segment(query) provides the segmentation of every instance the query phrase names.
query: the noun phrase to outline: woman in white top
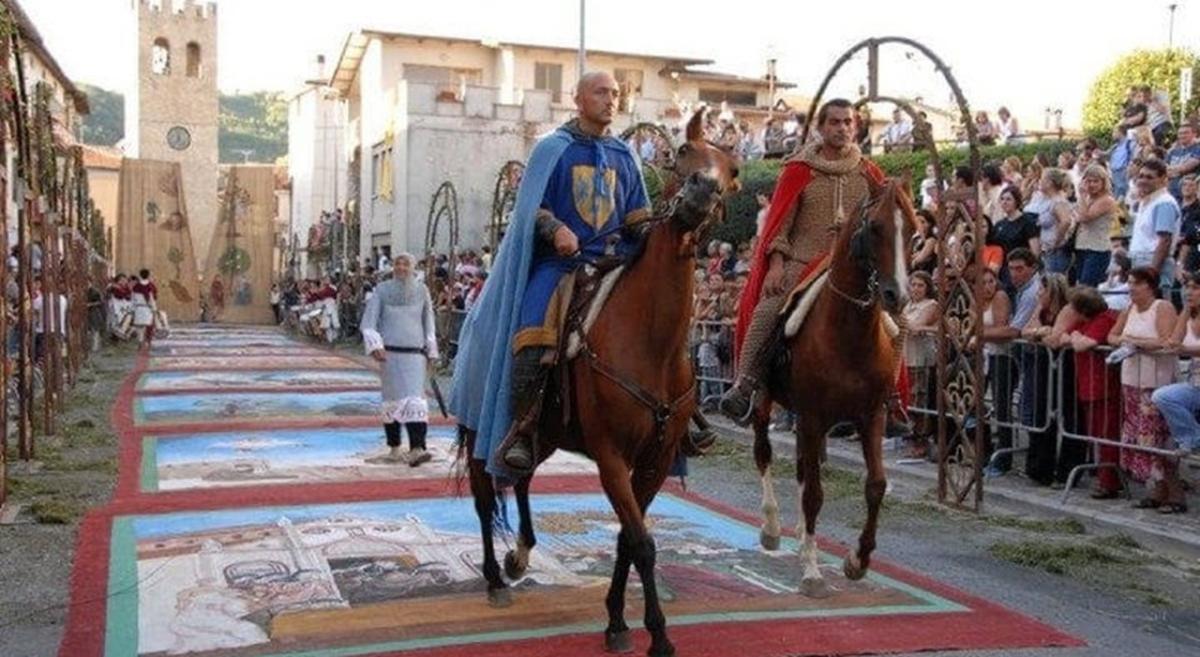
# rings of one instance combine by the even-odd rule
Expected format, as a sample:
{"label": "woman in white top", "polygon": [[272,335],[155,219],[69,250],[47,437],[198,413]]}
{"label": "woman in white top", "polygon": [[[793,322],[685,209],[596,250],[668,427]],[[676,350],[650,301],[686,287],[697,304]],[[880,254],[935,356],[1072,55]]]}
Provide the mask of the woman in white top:
{"label": "woman in white top", "polygon": [[997,112],[999,120],[998,131],[1001,142],[1010,144],[1019,143],[1020,132],[1018,123],[1006,107],[1000,107]]}
{"label": "woman in white top", "polygon": [[[905,352],[905,363],[908,369],[912,393],[912,406],[917,409],[931,409],[929,391],[931,374],[936,364],[936,351],[934,339],[940,317],[940,312],[937,301],[931,298],[934,292],[932,276],[924,271],[914,271],[909,278],[910,299],[903,311],[907,332],[904,348]],[[924,443],[921,437],[928,433],[929,427],[924,416],[914,429],[914,435],[918,440],[912,446],[910,457],[924,458]]]}
{"label": "woman in white top", "polygon": [[1112,223],[1118,211],[1118,206],[1111,192],[1111,179],[1107,168],[1093,163],[1084,170],[1082,181],[1082,194],[1075,206],[1073,220],[1077,227],[1076,238],[1076,260],[1079,284],[1094,287],[1105,281],[1111,253],[1110,235]]}
{"label": "woman in white top", "polygon": [[[1200,426],[1195,415],[1200,409],[1200,278],[1190,273],[1185,275],[1185,308],[1176,322],[1169,345],[1181,355],[1191,358],[1185,381],[1164,386],[1153,392],[1152,400],[1166,421],[1172,438],[1182,457],[1200,447]],[[1186,497],[1175,468],[1168,468],[1164,480],[1164,501],[1159,507],[1160,513],[1183,513],[1187,511]]]}
{"label": "woman in white top", "polygon": [[[1173,382],[1178,358],[1172,353],[1162,353],[1168,345],[1177,319],[1174,307],[1167,301],[1158,299],[1158,275],[1153,269],[1140,267],[1132,270],[1129,277],[1131,306],[1122,312],[1107,339],[1110,344],[1135,351],[1122,361],[1121,375],[1123,415],[1121,437],[1124,444],[1164,448],[1169,441],[1169,431],[1164,419],[1152,402],[1152,393],[1158,388]],[[1122,449],[1120,460],[1121,467],[1136,480],[1150,484],[1150,495],[1137,503],[1138,508],[1155,508],[1167,501],[1166,481],[1176,464],[1172,461],[1143,452]]]}
{"label": "woman in white top", "polygon": [[[987,383],[991,390],[993,402],[993,419],[999,424],[994,433],[997,439],[992,447],[1002,449],[1012,448],[1012,417],[1014,392],[1019,378],[1019,371],[1017,363],[1010,353],[1010,336],[1007,332],[1011,319],[1011,302],[1007,294],[1001,287],[996,273],[988,267],[982,270],[982,285],[983,325],[982,334],[984,342],[983,351],[986,361]],[[993,475],[1007,471],[1011,465],[1011,459],[1003,458],[997,461]]]}

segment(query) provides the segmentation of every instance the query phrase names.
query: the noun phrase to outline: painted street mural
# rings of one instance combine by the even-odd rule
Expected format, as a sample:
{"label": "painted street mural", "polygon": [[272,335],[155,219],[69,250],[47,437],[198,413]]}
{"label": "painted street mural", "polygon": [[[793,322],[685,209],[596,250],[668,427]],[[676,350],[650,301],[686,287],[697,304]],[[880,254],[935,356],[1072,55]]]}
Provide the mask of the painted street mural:
{"label": "painted street mural", "polygon": [[[141,490],[148,492],[282,484],[297,485],[326,482],[381,481],[446,478],[452,477],[456,451],[455,428],[448,426],[432,426],[427,437],[427,447],[434,460],[414,469],[402,463],[389,463],[382,457],[388,452],[381,428],[276,430],[189,434],[166,438],[148,437],[143,439],[144,454]],[[539,467],[539,475],[572,474],[589,475],[595,472],[595,465],[582,456],[560,452]]]}
{"label": "painted street mural", "polygon": [[148,372],[141,375],[136,389],[140,392],[166,392],[211,389],[227,389],[231,390],[271,388],[350,388],[377,389],[380,384],[379,376],[375,372],[361,369],[345,370],[261,370]]}
{"label": "painted street mural", "polygon": [[139,396],[134,403],[134,418],[137,425],[157,425],[175,423],[222,423],[269,418],[287,420],[320,419],[340,419],[378,416],[380,399],[378,391],[303,393],[238,393],[190,394],[155,396]]}
{"label": "painted street mural", "polygon": [[[517,604],[505,609],[490,609],[485,600],[477,522],[469,500],[448,498],[191,512],[116,518],[114,523],[111,558],[112,582],[137,582],[136,590],[116,591],[108,607],[109,655],[163,656],[188,654],[263,655],[287,654],[289,645],[324,646],[309,655],[340,655],[500,640],[519,628],[523,636],[551,636],[578,632],[581,625],[601,627],[617,524],[602,494],[533,496],[539,541],[526,576],[517,584]],[[651,520],[659,548],[659,587],[673,625],[729,621],[736,612],[739,620],[963,611],[961,606],[877,574],[857,583],[843,579],[835,559],[826,558],[826,574],[838,594],[819,601],[796,595],[799,574],[793,552],[764,553],[757,546],[759,530],[665,493],[656,501]],[[137,628],[137,632],[113,632],[116,627]]]}

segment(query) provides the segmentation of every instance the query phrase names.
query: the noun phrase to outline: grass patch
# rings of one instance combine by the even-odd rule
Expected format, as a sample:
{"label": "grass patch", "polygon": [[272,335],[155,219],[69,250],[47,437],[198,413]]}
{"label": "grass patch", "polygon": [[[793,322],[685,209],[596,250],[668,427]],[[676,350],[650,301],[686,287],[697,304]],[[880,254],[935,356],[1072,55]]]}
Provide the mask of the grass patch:
{"label": "grass patch", "polygon": [[113,459],[104,459],[89,461],[74,461],[58,458],[52,463],[47,461],[47,468],[59,472],[92,472],[108,474],[116,474],[118,470],[118,463]]}
{"label": "grass patch", "polygon": [[1174,606],[1173,600],[1159,593],[1153,593],[1146,596],[1144,599],[1146,603],[1152,606],[1163,607],[1170,607]]}
{"label": "grass patch", "polygon": [[1102,547],[1115,549],[1128,550],[1141,550],[1143,546],[1136,540],[1123,532],[1094,539],[1093,543]]}
{"label": "grass patch", "polygon": [[823,466],[821,472],[821,481],[826,500],[854,497],[862,497],[864,493],[864,482],[858,473],[828,466]]}
{"label": "grass patch", "polygon": [[1069,575],[1076,574],[1090,567],[1106,565],[1124,565],[1141,563],[1139,559],[1117,554],[1094,544],[1060,544],[1035,541],[1024,541],[1015,543],[1001,542],[990,545],[989,552],[995,557],[1015,564],[1038,569],[1057,575]]}
{"label": "grass patch", "polygon": [[55,492],[55,489],[42,482],[30,479],[16,478],[12,478],[8,480],[8,492],[13,495],[28,498],[51,494]]}
{"label": "grass patch", "polygon": [[1081,535],[1086,533],[1086,527],[1079,521],[1072,518],[1044,519],[1025,518],[1020,516],[1000,515],[984,515],[979,518],[983,522],[992,526],[1030,532],[1075,535]]}
{"label": "grass patch", "polygon": [[79,517],[81,512],[78,506],[70,502],[51,498],[51,499],[35,501],[30,507],[30,511],[38,523],[45,524],[71,524]]}

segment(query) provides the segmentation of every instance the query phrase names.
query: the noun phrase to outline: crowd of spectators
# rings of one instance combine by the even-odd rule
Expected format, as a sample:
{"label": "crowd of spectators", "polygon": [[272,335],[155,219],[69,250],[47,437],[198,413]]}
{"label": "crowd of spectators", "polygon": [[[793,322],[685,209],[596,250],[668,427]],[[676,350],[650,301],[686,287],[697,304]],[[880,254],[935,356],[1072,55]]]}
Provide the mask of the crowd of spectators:
{"label": "crowd of spectators", "polygon": [[[984,217],[987,228],[982,291],[983,337],[990,410],[989,452],[996,452],[986,474],[999,477],[1011,471],[1015,429],[1029,435],[1023,474],[1041,486],[1063,486],[1074,467],[1088,461],[1089,444],[1096,450],[1092,460],[1101,464],[1091,493],[1098,499],[1116,498],[1124,479],[1146,483],[1146,494],[1136,504],[1171,514],[1187,510],[1178,472],[1179,462],[1200,447],[1200,376],[1194,376],[1190,357],[1200,354],[1200,209],[1196,181],[1200,170],[1200,128],[1194,115],[1175,127],[1160,95],[1138,86],[1130,91],[1122,120],[1113,128],[1113,145],[1106,149],[1087,138],[1052,162],[1041,156],[1025,163],[1014,157],[982,166],[978,198],[962,203],[970,214]],[[935,214],[939,204],[976,184],[971,169],[957,169],[949,186],[938,183],[929,171],[920,186],[920,217],[912,245],[912,300],[905,312],[909,329],[905,350],[917,409],[934,408],[936,343],[933,337],[941,317],[936,298]],[[931,422],[919,423],[911,446],[915,457],[926,451]],[[1111,440],[1113,445],[1078,439],[1057,440],[1063,435]]]}

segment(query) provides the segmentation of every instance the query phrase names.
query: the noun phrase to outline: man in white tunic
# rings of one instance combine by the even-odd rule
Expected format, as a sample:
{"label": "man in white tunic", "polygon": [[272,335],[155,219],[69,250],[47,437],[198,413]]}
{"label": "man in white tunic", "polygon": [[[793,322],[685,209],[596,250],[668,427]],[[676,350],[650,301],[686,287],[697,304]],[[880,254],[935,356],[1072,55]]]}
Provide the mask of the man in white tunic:
{"label": "man in white tunic", "polygon": [[[425,391],[427,361],[438,357],[433,307],[428,290],[416,280],[413,274],[415,258],[409,254],[399,254],[392,262],[393,277],[376,287],[365,309],[361,326],[366,352],[382,364],[382,414],[389,452],[387,459],[395,463],[405,459],[412,468],[428,461],[433,457],[426,451],[428,407]],[[406,457],[400,450],[400,427],[402,423],[408,436],[410,449]]]}

